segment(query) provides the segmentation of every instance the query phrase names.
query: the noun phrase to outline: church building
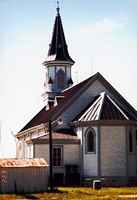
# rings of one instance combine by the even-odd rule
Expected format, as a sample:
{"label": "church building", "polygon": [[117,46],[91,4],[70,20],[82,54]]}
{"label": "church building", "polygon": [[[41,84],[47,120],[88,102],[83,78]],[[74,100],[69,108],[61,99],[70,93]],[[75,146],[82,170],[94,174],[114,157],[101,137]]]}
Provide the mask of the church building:
{"label": "church building", "polygon": [[76,85],[73,84],[71,69],[75,62],[70,56],[64,33],[59,7],[57,9],[51,42],[49,46],[48,55],[43,64],[45,68],[45,79],[44,86],[45,90],[42,96],[43,96],[45,103],[45,107],[41,110],[26,124],[24,128],[17,133],[16,138],[18,139],[17,146],[17,158],[23,159],[34,158],[44,158],[49,164],[49,130],[48,128],[50,120],[52,127],[52,133],[53,147],[52,151],[53,159],[53,171],[54,181],[58,184],[71,184],[81,182],[85,180],[98,178],[104,180],[104,184],[123,185],[137,181],[137,112],[119,93],[102,75],[98,72],[92,76]]}

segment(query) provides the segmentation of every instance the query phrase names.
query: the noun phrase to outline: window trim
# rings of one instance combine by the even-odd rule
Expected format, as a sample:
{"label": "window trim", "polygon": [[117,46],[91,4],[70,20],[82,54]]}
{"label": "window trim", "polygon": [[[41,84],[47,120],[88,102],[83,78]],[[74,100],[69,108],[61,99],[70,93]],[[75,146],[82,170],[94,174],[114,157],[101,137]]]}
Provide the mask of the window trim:
{"label": "window trim", "polygon": [[[85,153],[88,154],[96,154],[96,142],[97,144],[96,139],[96,133],[94,129],[92,128],[90,128],[86,130],[85,139]],[[88,135],[91,131],[92,133],[94,138],[92,139],[94,140],[93,143],[94,141],[93,145],[94,143],[93,149],[95,150],[91,151],[88,151],[88,140],[87,142]]]}
{"label": "window trim", "polygon": [[63,151],[63,145],[53,145],[53,155],[52,156],[54,160],[54,157],[54,148],[58,148],[61,149],[61,165],[54,165],[54,161],[53,162],[53,167],[56,167],[54,168],[59,167],[63,167],[64,166],[64,162]]}

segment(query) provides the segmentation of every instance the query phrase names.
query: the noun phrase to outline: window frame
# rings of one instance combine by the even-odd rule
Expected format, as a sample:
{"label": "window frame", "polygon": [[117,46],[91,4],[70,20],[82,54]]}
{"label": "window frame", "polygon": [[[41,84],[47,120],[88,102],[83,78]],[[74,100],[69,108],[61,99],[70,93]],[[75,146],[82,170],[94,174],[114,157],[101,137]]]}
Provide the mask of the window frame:
{"label": "window frame", "polygon": [[[52,154],[53,163],[53,167],[62,167],[64,163],[63,160],[63,145],[53,145]],[[54,153],[54,149],[60,149],[61,150],[60,153],[61,151],[61,156],[59,157],[61,157],[60,161],[60,165],[56,164],[55,165],[54,157],[55,159],[54,155],[55,157]],[[56,162],[57,162],[57,161],[56,160]]]}
{"label": "window frame", "polygon": [[[97,144],[96,139],[96,133],[94,129],[92,128],[90,128],[86,130],[85,139],[85,153],[88,154],[96,154],[96,142]],[[88,145],[89,145],[88,140],[88,136],[91,132],[93,135],[93,143],[94,147],[93,145],[93,151],[89,151],[88,148],[89,150]]]}

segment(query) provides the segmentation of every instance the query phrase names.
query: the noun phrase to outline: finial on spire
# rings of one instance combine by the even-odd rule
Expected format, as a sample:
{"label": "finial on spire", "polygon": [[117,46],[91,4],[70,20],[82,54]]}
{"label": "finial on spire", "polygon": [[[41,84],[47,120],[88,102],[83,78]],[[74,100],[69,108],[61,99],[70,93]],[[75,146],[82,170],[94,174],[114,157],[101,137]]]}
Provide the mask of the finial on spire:
{"label": "finial on spire", "polygon": [[59,14],[60,7],[59,6],[59,1],[57,0],[57,14]]}

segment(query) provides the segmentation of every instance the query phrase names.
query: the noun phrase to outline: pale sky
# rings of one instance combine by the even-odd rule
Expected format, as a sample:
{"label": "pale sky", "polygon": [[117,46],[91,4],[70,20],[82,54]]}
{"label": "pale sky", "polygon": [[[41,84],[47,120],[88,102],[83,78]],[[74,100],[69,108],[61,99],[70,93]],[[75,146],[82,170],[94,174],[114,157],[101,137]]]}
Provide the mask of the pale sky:
{"label": "pale sky", "polygon": [[[11,134],[11,130],[15,135],[44,105],[41,96],[44,80],[44,68],[42,64],[47,54],[49,45],[51,38],[56,11],[56,0],[0,0],[0,51],[0,116],[2,140],[0,144],[0,157],[15,157],[15,142]],[[99,71],[137,110],[137,77],[136,79],[137,70],[137,0],[85,0],[60,0],[61,13],[64,29],[69,51],[71,56],[76,62],[73,68],[73,80],[77,83]]]}

